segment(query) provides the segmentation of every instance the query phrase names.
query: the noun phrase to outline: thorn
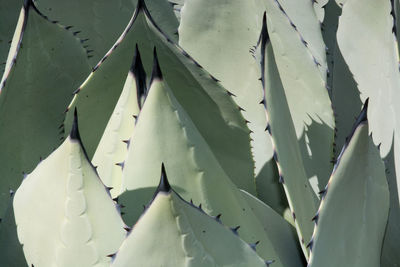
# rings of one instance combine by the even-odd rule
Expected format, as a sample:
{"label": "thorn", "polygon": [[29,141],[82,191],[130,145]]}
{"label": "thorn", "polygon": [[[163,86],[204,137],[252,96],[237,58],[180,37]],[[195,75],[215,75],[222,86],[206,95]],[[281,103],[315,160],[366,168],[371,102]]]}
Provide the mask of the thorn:
{"label": "thorn", "polygon": [[231,231],[236,235],[238,235],[238,229],[241,227],[239,226],[238,226],[234,228],[231,228]]}
{"label": "thorn", "polygon": [[130,139],[126,140],[123,140],[123,141],[126,145],[128,149],[130,145]]}
{"label": "thorn", "polygon": [[257,241],[257,242],[249,244],[250,247],[255,251],[256,251],[256,247],[260,242],[261,241]]}
{"label": "thorn", "polygon": [[65,29],[68,30],[72,28],[74,26],[66,26]]}
{"label": "thorn", "polygon": [[313,238],[313,236],[310,241],[307,245],[306,248],[309,248],[310,250],[311,251],[313,247],[313,241],[314,243]]}
{"label": "thorn", "polygon": [[265,263],[267,267],[268,267],[276,261],[274,260],[266,260]]}
{"label": "thorn", "polygon": [[70,133],[70,137],[71,139],[80,140],[80,136],[78,128],[78,120],[77,109],[75,106],[74,112],[74,116],[72,128]]}
{"label": "thorn", "polygon": [[246,110],[239,106],[239,108],[238,106],[239,111],[246,111]]}
{"label": "thorn", "polygon": [[81,32],[82,31],[77,31],[73,32],[73,35],[75,36]]}
{"label": "thorn", "polygon": [[124,167],[124,162],[119,162],[121,163],[117,163],[114,165],[120,166],[123,171]]}
{"label": "thorn", "polygon": [[237,96],[233,93],[227,90],[226,90],[229,96],[233,96],[235,97]]}
{"label": "thorn", "polygon": [[319,212],[315,213],[317,214],[312,218],[312,222],[313,220],[316,225],[318,224],[319,215]]}
{"label": "thorn", "polygon": [[167,178],[167,175],[165,169],[164,163],[162,163],[161,170],[161,176],[159,184],[157,189],[155,193],[155,195],[159,193],[159,192],[163,192],[167,193],[171,191],[171,187]]}
{"label": "thorn", "polygon": [[152,84],[153,80],[157,79],[159,80],[163,80],[163,76],[161,71],[157,54],[156,47],[154,47],[153,52],[153,58],[154,56],[153,63],[153,68],[151,77],[150,81],[150,85]]}
{"label": "thorn", "polygon": [[126,230],[128,232],[132,231],[131,230],[131,228],[126,226],[125,228],[124,226],[124,230]]}
{"label": "thorn", "polygon": [[284,184],[284,182],[285,184],[284,179],[282,175],[280,176],[279,177],[279,183]]}
{"label": "thorn", "polygon": [[221,219],[222,214],[219,214],[214,217],[214,218],[217,222],[221,223],[220,217]]}

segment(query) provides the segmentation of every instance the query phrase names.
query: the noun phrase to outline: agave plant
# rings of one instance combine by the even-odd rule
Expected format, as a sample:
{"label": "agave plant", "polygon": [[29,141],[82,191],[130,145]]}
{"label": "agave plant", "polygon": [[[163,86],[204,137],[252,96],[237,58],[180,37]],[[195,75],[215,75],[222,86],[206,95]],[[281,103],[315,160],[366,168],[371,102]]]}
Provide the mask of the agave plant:
{"label": "agave plant", "polygon": [[297,0],[147,0],[89,1],[27,0],[23,1],[0,0],[0,56],[4,64],[0,90],[0,256],[1,266],[275,266],[280,267],[373,266],[400,267],[400,233],[399,180],[396,174],[400,167],[398,106],[400,82],[397,39],[399,2],[394,0],[323,0],[319,1]]}

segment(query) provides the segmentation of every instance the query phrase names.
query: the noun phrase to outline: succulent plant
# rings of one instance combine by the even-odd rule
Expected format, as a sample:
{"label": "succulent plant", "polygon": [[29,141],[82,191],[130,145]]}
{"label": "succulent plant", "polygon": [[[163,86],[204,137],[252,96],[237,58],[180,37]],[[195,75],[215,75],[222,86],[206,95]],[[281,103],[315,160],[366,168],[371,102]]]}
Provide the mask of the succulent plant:
{"label": "succulent plant", "polygon": [[335,1],[283,0],[120,0],[116,1],[0,0],[0,57],[3,62],[0,99],[0,266],[269,266],[280,267],[373,266],[400,267],[400,214],[399,197],[400,179],[396,177],[400,167],[398,99],[400,86],[398,45],[399,1],[390,0],[339,0]]}

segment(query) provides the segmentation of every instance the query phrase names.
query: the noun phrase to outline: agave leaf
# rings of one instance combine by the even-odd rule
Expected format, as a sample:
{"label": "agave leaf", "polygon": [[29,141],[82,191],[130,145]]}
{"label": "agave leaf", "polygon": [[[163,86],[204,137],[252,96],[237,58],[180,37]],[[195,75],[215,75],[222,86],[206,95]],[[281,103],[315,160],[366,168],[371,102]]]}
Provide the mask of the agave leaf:
{"label": "agave leaf", "polygon": [[266,120],[263,106],[259,104],[262,99],[262,87],[259,80],[260,76],[257,62],[253,58],[249,50],[257,42],[261,28],[262,15],[263,11],[260,7],[257,0],[250,0],[246,1],[238,0],[187,0],[181,12],[181,20],[179,28],[179,44],[214,76],[219,80],[224,87],[229,89],[236,96],[234,99],[238,105],[244,109],[243,116],[250,122],[248,126],[252,132],[250,135],[253,140],[251,144],[253,156],[255,163],[255,174],[258,175],[262,168],[272,157],[273,152],[270,137],[265,131]]}
{"label": "agave leaf", "polygon": [[[353,0],[348,0],[344,3],[339,21],[339,25],[337,35],[338,44],[344,58],[358,85],[362,102],[368,97],[370,107],[368,111],[369,125],[369,130],[372,134],[373,140],[376,145],[380,144],[380,151],[382,157],[386,156],[389,152],[392,145],[393,135],[394,137],[394,148],[396,165],[396,169],[398,169],[399,162],[396,158],[398,154],[400,128],[400,107],[397,102],[400,97],[400,76],[398,63],[399,59],[396,39],[392,31],[393,27],[393,18],[391,14],[392,7],[390,1],[379,1],[369,0],[365,1]],[[365,57],[366,53],[371,56]]]}
{"label": "agave leaf", "polygon": [[[129,21],[131,15],[136,6],[137,0],[118,0],[110,1],[106,0],[88,1],[83,1],[71,0],[67,1],[59,0],[38,0],[38,7],[44,11],[51,19],[59,21],[65,25],[67,25],[69,30],[74,33],[82,39],[87,47],[88,55],[91,65],[94,66],[107,52],[113,45]],[[173,13],[172,7],[168,4],[166,0],[152,0],[147,2],[150,12],[163,31],[172,39],[177,40],[176,32],[179,24]]]}
{"label": "agave leaf", "polygon": [[138,48],[137,47],[132,65],[129,71],[121,94],[103,134],[99,144],[93,157],[92,162],[97,168],[99,175],[105,185],[112,188],[110,192],[113,198],[119,195],[121,190],[122,176],[122,169],[127,153],[127,148],[130,144],[130,140],[141,105],[141,99],[146,90],[146,79]]}
{"label": "agave leaf", "polygon": [[[312,9],[311,0],[306,4],[301,1],[264,1],[266,7],[268,20],[269,20],[268,27],[272,44],[279,71],[286,94],[298,137],[302,135],[305,125],[311,124],[312,120],[319,122],[323,122],[333,129],[333,112],[329,109],[330,105],[328,94],[325,88],[327,67],[326,63],[325,48],[319,28],[319,24]],[[310,105],[311,98],[316,104]],[[303,3],[305,7],[296,7]],[[305,16],[302,12],[305,12],[310,15]]]}
{"label": "agave leaf", "polygon": [[[160,184],[151,203],[146,209],[140,219],[134,226],[128,237],[123,243],[111,266],[115,267],[131,265],[133,261],[137,266],[169,266],[173,267],[188,266],[266,266],[266,264],[249,245],[242,240],[229,229],[213,218],[207,215],[200,209],[185,201],[174,191],[170,188],[164,169],[163,171]],[[154,234],[154,229],[157,229],[157,234]]]}
{"label": "agave leaf", "polygon": [[313,237],[310,243],[311,251],[309,266],[350,266],[354,267],[363,266],[380,266],[381,248],[388,216],[389,206],[389,193],[384,166],[377,149],[368,135],[368,126],[366,122],[366,109],[364,109],[359,118],[353,131],[342,151],[323,196],[318,213],[314,218],[316,225]]}
{"label": "agave leaf", "polygon": [[8,208],[4,216],[1,220],[0,227],[0,249],[1,265],[9,267],[17,267],[26,266],[26,261],[23,252],[22,245],[19,243],[17,235],[17,229],[14,216],[14,211],[12,203],[13,199],[13,194],[12,192],[10,199]]}
{"label": "agave leaf", "polygon": [[17,24],[20,11],[23,4],[23,0],[8,1],[10,0],[1,0],[0,3],[0,46],[0,76],[2,75],[5,68],[8,53],[10,49],[10,45],[13,38],[14,31]]}
{"label": "agave leaf", "polygon": [[[268,28],[276,62],[296,132],[297,137],[300,141],[300,146],[307,176],[315,181],[313,184],[323,188],[327,181],[332,167],[331,161],[333,148],[334,128],[334,119],[329,96],[326,86],[326,76],[327,68],[325,52],[325,48],[317,19],[312,7],[312,1],[264,1],[266,7],[268,20]],[[311,139],[318,139],[318,144],[312,143]]]}
{"label": "agave leaf", "polygon": [[201,204],[203,210],[214,217],[222,212],[224,223],[232,227],[240,225],[240,235],[246,242],[253,243],[260,240],[257,252],[264,258],[268,258],[276,261],[275,265],[282,266],[280,259],[281,255],[275,249],[262,225],[252,211],[243,197],[224,171],[204,139],[184,109],[177,100],[169,87],[161,77],[153,75],[153,82],[144,106],[139,115],[131,141],[123,172],[123,190],[127,190],[119,197],[119,201],[126,207],[125,221],[130,225],[136,221],[141,213],[144,205],[148,202],[157,186],[159,178],[159,167],[163,161],[170,175],[170,183],[184,199],[192,199],[194,203]]}
{"label": "agave leaf", "polygon": [[305,247],[305,241],[311,238],[313,227],[311,220],[317,209],[317,198],[306,175],[295,130],[282,84],[279,80],[279,76],[273,52],[272,46],[267,46],[268,35],[264,18],[264,26],[261,35],[259,45],[261,52],[260,66],[262,75],[262,81],[265,92],[264,102],[267,113],[267,129],[271,134],[275,151],[274,154],[278,167],[280,177],[280,181],[283,185],[294,220],[296,228],[302,247],[304,255],[308,257],[307,251]]}
{"label": "agave leaf", "polygon": [[261,201],[245,191],[241,190],[242,195],[246,199],[252,210],[263,224],[266,232],[268,232],[272,242],[279,248],[278,250],[285,253],[282,257],[282,262],[284,266],[303,266],[303,256],[298,241],[294,227],[287,222],[284,218],[277,213],[270,207]]}
{"label": "agave leaf", "polygon": [[324,38],[328,47],[328,63],[330,71],[328,79],[328,83],[331,90],[331,96],[332,102],[335,112],[335,159],[339,154],[341,149],[345,143],[346,138],[349,132],[351,132],[355,120],[360,112],[362,105],[356,83],[354,80],[353,76],[344,60],[336,40],[336,33],[338,24],[338,20],[341,10],[334,1],[330,1],[326,7],[326,14],[324,22]]}
{"label": "agave leaf", "polygon": [[79,41],[73,35],[66,31],[59,25],[46,20],[39,12],[30,1],[26,1],[25,6],[21,11],[19,22],[13,41],[13,54],[9,56],[7,67],[8,71],[4,74],[0,88],[0,145],[1,149],[0,156],[0,214],[3,214],[6,207],[10,189],[15,190],[21,182],[24,172],[29,172],[34,168],[41,158],[46,156],[59,145],[63,130],[61,125],[63,121],[65,107],[71,99],[73,90],[90,70],[84,52]]}
{"label": "agave leaf", "polygon": [[114,108],[122,89],[125,78],[133,57],[135,44],[138,44],[145,70],[150,74],[152,65],[153,47],[157,48],[160,61],[164,70],[164,76],[173,91],[175,96],[189,115],[224,169],[237,186],[255,194],[253,170],[254,165],[251,159],[248,130],[238,108],[234,103],[228,92],[215,81],[186,54],[182,49],[177,46],[161,32],[148,12],[142,0],[126,30],[109,54],[104,58],[81,87],[70,106],[70,110],[67,114],[66,123],[71,124],[71,109],[77,105],[82,123],[81,133],[83,141],[87,144],[89,157],[92,156]]}
{"label": "agave leaf", "polygon": [[386,176],[388,181],[390,196],[390,200],[389,215],[384,238],[383,243],[380,266],[385,267],[395,267],[399,265],[400,261],[400,255],[398,252],[400,241],[400,213],[399,196],[396,178],[396,174],[394,162],[394,153],[393,146],[389,154],[385,157],[384,161],[386,169]]}
{"label": "agave leaf", "polygon": [[26,177],[16,192],[14,199],[14,206],[19,240],[23,245],[25,256],[29,265],[42,266],[109,266],[110,259],[107,255],[115,253],[124,239],[126,234],[123,222],[117,209],[106,188],[97,175],[95,170],[88,160],[80,140],[76,116],[74,125],[69,137],[63,143],[60,147],[38,165],[35,170]]}

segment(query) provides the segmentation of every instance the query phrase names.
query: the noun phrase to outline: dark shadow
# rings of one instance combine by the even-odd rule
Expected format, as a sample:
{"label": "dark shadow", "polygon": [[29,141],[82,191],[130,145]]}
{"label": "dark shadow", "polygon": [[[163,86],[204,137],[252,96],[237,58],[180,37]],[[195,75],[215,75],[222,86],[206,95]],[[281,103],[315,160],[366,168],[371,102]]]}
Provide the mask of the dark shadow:
{"label": "dark shadow", "polygon": [[278,214],[283,215],[284,211],[288,207],[288,203],[286,197],[282,184],[279,183],[279,175],[277,166],[275,161],[272,157],[268,162],[266,162],[256,177],[256,188],[257,198],[258,198],[277,212]]}

